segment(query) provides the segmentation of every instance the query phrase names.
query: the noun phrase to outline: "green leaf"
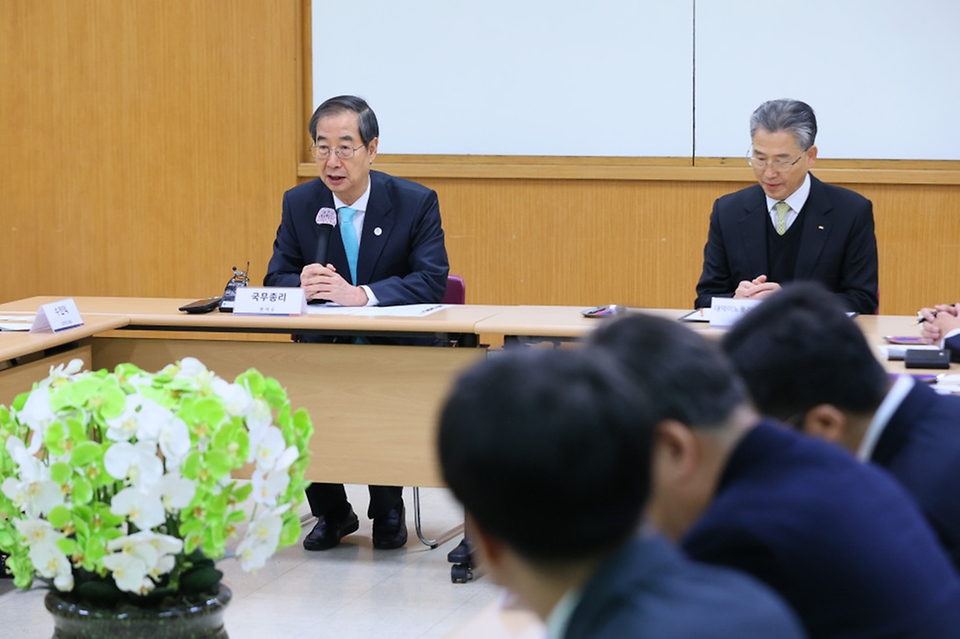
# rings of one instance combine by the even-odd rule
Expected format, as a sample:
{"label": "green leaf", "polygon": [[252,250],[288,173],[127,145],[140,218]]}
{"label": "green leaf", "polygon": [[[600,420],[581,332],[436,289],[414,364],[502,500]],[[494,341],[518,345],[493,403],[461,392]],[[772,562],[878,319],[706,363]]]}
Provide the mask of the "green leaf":
{"label": "green leaf", "polygon": [[188,593],[198,593],[207,591],[213,589],[222,579],[223,573],[217,569],[211,566],[199,566],[186,572],[182,575],[180,580],[181,592]]}
{"label": "green leaf", "polygon": [[230,457],[225,451],[217,450],[209,450],[204,457],[204,463],[207,469],[214,479],[219,479],[229,474],[233,467]]}
{"label": "green leaf", "polygon": [[84,441],[76,446],[71,453],[70,458],[70,463],[75,467],[83,467],[102,460],[104,452],[102,444],[92,441]]}
{"label": "green leaf", "polygon": [[250,368],[236,378],[235,383],[247,388],[251,395],[255,398],[259,398],[263,397],[264,392],[266,385],[263,375],[253,368]]}
{"label": "green leaf", "polygon": [[69,464],[61,462],[57,462],[50,466],[50,477],[52,481],[58,484],[66,484],[69,480],[72,474],[73,470]]}
{"label": "green leaf", "polygon": [[50,524],[56,528],[61,529],[72,520],[72,513],[65,505],[56,505],[47,515],[47,519]]}
{"label": "green leaf", "polygon": [[74,504],[86,504],[90,503],[94,494],[92,484],[82,477],[75,477],[72,483],[71,497]]}

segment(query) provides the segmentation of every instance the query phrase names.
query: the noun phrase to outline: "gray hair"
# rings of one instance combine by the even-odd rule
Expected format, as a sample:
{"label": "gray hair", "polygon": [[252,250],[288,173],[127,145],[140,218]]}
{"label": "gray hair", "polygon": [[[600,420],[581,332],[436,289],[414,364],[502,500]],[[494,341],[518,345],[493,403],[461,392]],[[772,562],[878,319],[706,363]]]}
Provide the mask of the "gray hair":
{"label": "gray hair", "polygon": [[754,111],[750,119],[750,135],[752,140],[759,127],[771,133],[782,131],[790,133],[795,137],[799,147],[805,151],[814,145],[817,132],[816,118],[813,109],[807,104],[798,100],[786,99],[780,99],[764,102]]}

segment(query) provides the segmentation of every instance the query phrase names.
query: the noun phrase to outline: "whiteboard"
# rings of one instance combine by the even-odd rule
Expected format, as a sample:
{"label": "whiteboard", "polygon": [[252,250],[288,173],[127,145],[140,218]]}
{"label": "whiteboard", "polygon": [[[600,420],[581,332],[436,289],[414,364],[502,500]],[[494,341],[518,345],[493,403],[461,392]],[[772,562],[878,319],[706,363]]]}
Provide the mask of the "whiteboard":
{"label": "whiteboard", "polygon": [[726,157],[744,155],[749,147],[749,114],[764,100],[787,97],[805,100],[816,110],[820,131],[817,141],[821,158],[960,159],[960,0],[806,0],[801,3],[773,3],[756,0],[512,0],[312,1],[314,105],[331,96],[347,93],[365,97],[376,112],[381,126],[380,152],[402,154]]}
{"label": "whiteboard", "polygon": [[803,100],[815,109],[819,130],[817,141],[820,157],[879,159],[960,159],[960,1],[951,0],[806,0],[802,3],[773,3],[756,0],[698,0],[696,6],[696,156],[744,156],[750,145],[749,116],[765,99],[792,98]]}
{"label": "whiteboard", "polygon": [[587,3],[568,0],[412,0],[404,3],[389,0],[314,1],[312,7],[314,104],[343,93],[364,96],[377,115],[381,130],[380,153],[609,156],[691,156],[693,147],[692,0],[655,2],[615,0],[593,0]]}

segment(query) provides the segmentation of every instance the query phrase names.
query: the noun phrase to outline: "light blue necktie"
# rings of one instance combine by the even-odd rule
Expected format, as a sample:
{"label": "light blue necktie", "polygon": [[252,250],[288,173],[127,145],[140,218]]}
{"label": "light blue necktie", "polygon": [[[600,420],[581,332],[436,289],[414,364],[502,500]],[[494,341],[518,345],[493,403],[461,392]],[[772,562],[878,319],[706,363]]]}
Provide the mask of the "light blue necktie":
{"label": "light blue necktie", "polygon": [[352,282],[355,286],[357,282],[357,264],[359,248],[359,242],[353,220],[357,210],[347,207],[342,207],[339,209],[340,219],[340,231],[352,279]]}

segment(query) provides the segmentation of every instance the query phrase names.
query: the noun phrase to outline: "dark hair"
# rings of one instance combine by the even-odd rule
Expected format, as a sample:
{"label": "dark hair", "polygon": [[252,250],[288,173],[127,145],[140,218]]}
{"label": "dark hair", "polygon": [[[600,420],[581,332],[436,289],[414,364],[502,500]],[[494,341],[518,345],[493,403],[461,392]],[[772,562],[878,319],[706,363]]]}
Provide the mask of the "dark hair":
{"label": "dark hair", "polygon": [[587,340],[587,348],[600,348],[612,354],[624,367],[636,385],[649,397],[656,421],[674,419],[690,427],[720,426],[747,397],[744,385],[718,347],[674,320],[642,314],[631,314],[609,322],[590,334]]}
{"label": "dark hair", "polygon": [[633,535],[650,490],[652,424],[644,403],[611,360],[605,367],[603,356],[589,357],[579,349],[512,351],[488,359],[459,377],[446,401],[440,420],[438,447],[444,479],[451,490],[487,533],[497,538],[534,563],[575,560],[611,550]]}
{"label": "dark hair", "polygon": [[766,101],[754,111],[750,119],[750,135],[752,140],[759,127],[771,133],[785,131],[792,134],[795,138],[799,147],[805,151],[814,145],[817,133],[817,123],[813,109],[807,104],[798,100],[784,99]]}
{"label": "dark hair", "polygon": [[364,146],[369,146],[370,141],[379,136],[379,128],[376,116],[365,100],[356,96],[344,95],[331,98],[323,102],[316,110],[312,116],[309,125],[309,130],[311,141],[316,141],[316,131],[319,120],[325,116],[337,114],[348,111],[358,114],[358,127],[361,140]]}
{"label": "dark hair", "polygon": [[841,409],[861,413],[875,410],[883,400],[889,385],[889,379],[861,331],[846,313],[837,297],[817,282],[789,283],[736,323],[722,339],[722,346],[745,381],[757,407],[761,412],[781,420],[793,421],[814,406],[826,403]]}

